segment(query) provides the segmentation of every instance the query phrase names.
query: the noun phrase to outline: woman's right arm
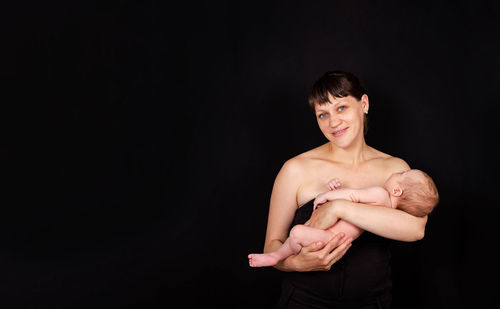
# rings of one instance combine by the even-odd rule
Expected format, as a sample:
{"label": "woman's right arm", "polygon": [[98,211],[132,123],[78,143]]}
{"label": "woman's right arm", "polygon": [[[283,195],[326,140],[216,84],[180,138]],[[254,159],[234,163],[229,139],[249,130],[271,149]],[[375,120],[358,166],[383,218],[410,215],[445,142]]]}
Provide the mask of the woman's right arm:
{"label": "woman's right arm", "polygon": [[[267,253],[278,249],[284,242],[288,236],[288,232],[298,206],[296,195],[301,182],[304,178],[301,166],[297,159],[289,159],[282,167],[275,180],[271,196],[264,252]],[[326,244],[316,242],[302,249],[297,255],[293,255],[278,263],[275,267],[280,270],[285,271],[302,271],[329,270],[333,264],[344,255],[349,246],[348,241],[338,247],[338,244],[342,235],[338,235]]]}

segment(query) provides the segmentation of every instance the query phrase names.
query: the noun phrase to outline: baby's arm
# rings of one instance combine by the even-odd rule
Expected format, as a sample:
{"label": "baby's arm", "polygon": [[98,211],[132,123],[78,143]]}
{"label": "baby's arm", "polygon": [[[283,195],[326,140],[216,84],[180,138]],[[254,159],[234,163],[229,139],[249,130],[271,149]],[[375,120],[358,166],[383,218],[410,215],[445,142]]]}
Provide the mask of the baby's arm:
{"label": "baby's arm", "polygon": [[389,207],[391,206],[389,194],[383,187],[372,187],[361,189],[353,189],[343,188],[332,191],[328,191],[320,194],[316,198],[314,202],[314,209],[318,208],[322,204],[328,201],[339,199],[349,200],[353,202],[381,206],[385,206]]}
{"label": "baby's arm", "polygon": [[372,205],[381,206],[391,207],[391,203],[389,193],[382,187],[378,186],[375,186],[362,189],[356,189],[358,190],[351,189],[352,202]]}
{"label": "baby's arm", "polygon": [[353,195],[357,190],[350,189],[346,188],[341,188],[335,190],[329,191],[319,194],[316,198],[314,202],[314,210],[316,209],[322,204],[328,201],[339,199],[352,200]]}
{"label": "baby's arm", "polygon": [[[317,200],[319,205],[320,204],[330,200],[341,199],[350,200],[354,202],[382,206],[390,207],[390,198],[388,193],[383,187],[370,187],[363,189],[339,189],[320,194],[316,199],[314,204],[316,210]],[[357,239],[363,231],[362,229],[344,220],[339,220],[338,222],[328,229],[333,235],[334,235],[340,232],[344,232],[347,238]]]}

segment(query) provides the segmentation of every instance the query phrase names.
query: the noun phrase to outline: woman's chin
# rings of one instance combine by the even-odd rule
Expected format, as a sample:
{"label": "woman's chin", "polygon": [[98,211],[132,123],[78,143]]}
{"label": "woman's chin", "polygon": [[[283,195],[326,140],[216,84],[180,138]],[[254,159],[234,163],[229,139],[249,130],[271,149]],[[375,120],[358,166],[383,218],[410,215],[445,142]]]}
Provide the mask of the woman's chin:
{"label": "woman's chin", "polygon": [[332,138],[328,140],[337,148],[345,149],[350,147],[349,146],[352,144],[352,141],[346,139]]}

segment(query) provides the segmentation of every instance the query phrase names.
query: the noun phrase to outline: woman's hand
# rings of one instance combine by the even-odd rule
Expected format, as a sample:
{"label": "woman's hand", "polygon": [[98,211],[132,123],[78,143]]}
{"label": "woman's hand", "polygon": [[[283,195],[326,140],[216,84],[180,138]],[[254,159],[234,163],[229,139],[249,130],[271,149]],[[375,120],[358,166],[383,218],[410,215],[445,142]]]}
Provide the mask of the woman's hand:
{"label": "woman's hand", "polygon": [[344,241],[344,233],[338,233],[334,238],[324,245],[320,242],[315,242],[308,246],[303,248],[298,254],[290,257],[286,261],[290,269],[301,272],[312,271],[328,271],[347,251],[350,248],[352,239],[348,239]]}

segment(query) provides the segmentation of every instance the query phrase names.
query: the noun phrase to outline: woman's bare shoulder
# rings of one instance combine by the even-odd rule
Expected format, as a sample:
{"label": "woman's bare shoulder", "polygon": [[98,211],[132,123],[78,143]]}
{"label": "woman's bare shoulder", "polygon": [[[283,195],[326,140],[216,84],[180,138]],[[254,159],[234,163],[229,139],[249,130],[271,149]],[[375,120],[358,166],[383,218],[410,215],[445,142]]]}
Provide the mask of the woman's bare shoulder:
{"label": "woman's bare shoulder", "polygon": [[289,159],[283,164],[283,168],[287,170],[294,171],[297,173],[309,170],[312,164],[321,159],[324,152],[324,146],[326,145],[322,145],[315,148],[308,150]]}
{"label": "woman's bare shoulder", "polygon": [[405,171],[410,169],[410,167],[407,163],[407,162],[400,158],[396,157],[391,157],[387,159],[387,165],[390,166],[388,167],[396,172]]}
{"label": "woman's bare shoulder", "polygon": [[398,157],[393,156],[378,150],[372,148],[373,158],[376,160],[380,161],[382,167],[389,173],[393,173],[408,170],[410,169],[409,165],[402,159]]}

